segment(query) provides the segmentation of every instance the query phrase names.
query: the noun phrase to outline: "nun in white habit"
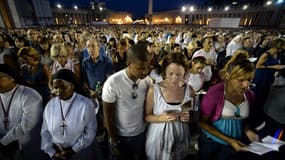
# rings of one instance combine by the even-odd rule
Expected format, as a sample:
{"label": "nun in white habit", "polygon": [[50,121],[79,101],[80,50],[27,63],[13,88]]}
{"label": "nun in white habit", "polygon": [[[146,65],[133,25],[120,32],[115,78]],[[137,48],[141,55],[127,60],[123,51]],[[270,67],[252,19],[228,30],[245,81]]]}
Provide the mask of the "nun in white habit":
{"label": "nun in white habit", "polygon": [[43,116],[43,123],[41,133],[42,139],[41,148],[47,155],[48,153],[50,159],[59,160],[89,160],[98,159],[98,149],[95,145],[95,137],[97,125],[93,102],[87,97],[88,94],[83,90],[79,82],[73,72],[63,68],[54,74],[51,79],[51,86],[56,96],[49,101],[45,108]]}

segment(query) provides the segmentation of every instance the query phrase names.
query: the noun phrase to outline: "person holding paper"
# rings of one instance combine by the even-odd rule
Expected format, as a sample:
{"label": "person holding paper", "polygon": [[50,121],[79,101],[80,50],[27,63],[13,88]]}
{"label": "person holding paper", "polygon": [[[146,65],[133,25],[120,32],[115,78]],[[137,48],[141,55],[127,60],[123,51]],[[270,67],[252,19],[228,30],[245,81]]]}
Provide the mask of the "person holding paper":
{"label": "person holding paper", "polygon": [[202,100],[200,118],[198,125],[202,128],[202,132],[198,140],[199,148],[199,160],[211,160],[215,159],[220,160],[228,160],[237,152],[243,151],[246,145],[241,140],[244,133],[250,141],[259,141],[259,136],[245,123],[249,115],[250,106],[253,104],[254,98],[253,92],[249,89],[250,83],[253,77],[255,69],[254,64],[248,60],[249,56],[247,52],[242,50],[237,50],[221,71],[220,74],[224,81],[210,88]]}
{"label": "person holding paper", "polygon": [[[263,156],[258,156],[264,159],[270,159],[279,160],[284,159],[285,151],[285,105],[284,107],[285,101],[284,97],[285,95],[285,85],[281,85],[272,89],[264,105],[263,111],[265,116],[265,125],[259,132],[260,137],[266,137],[262,139],[262,143],[255,143],[251,144],[249,149],[251,149],[250,151],[256,154],[262,155]],[[283,69],[279,71],[280,75],[281,76],[285,78],[285,69]],[[265,146],[267,147],[259,147],[260,145]],[[274,152],[271,151],[276,151]]]}
{"label": "person holding paper", "polygon": [[162,74],[164,78],[162,82],[154,84],[148,91],[146,99],[145,112],[145,120],[150,123],[147,134],[146,147],[146,152],[148,160],[173,160],[171,159],[179,160],[185,158],[189,154],[190,144],[190,131],[187,123],[190,121],[190,116],[189,111],[193,104],[194,90],[187,84],[183,85],[181,84],[187,67],[187,59],[182,53],[172,53],[163,60],[162,67]]}

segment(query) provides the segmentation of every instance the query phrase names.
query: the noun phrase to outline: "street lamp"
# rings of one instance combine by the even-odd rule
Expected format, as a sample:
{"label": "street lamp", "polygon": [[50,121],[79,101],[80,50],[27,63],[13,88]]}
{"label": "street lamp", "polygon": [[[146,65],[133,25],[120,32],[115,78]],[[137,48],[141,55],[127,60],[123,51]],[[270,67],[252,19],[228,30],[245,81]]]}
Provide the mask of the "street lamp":
{"label": "street lamp", "polygon": [[189,24],[189,21],[191,24],[190,15],[191,13],[195,11],[195,8],[192,4],[191,6],[187,5],[186,6],[182,6],[181,11],[183,12],[185,20],[184,18],[184,20],[185,24]]}
{"label": "street lamp", "polygon": [[99,9],[101,11],[103,11],[103,7],[100,6]]}
{"label": "street lamp", "polygon": [[229,6],[227,6],[223,9],[226,11],[228,11],[230,9]]}
{"label": "street lamp", "polygon": [[209,7],[208,10],[208,12],[211,12],[212,11],[212,7]]}
{"label": "street lamp", "polygon": [[181,12],[185,12],[186,11],[186,7],[184,5],[181,10],[183,11]]}
{"label": "street lamp", "polygon": [[248,5],[245,5],[241,8],[244,10],[248,9]]}
{"label": "street lamp", "polygon": [[191,11],[189,12],[193,12],[194,10],[194,6],[190,6],[189,10]]}
{"label": "street lamp", "polygon": [[56,7],[60,9],[62,8],[62,5],[61,4],[57,4]]}
{"label": "street lamp", "polygon": [[74,5],[74,9],[77,10],[78,10],[78,6],[76,5]]}
{"label": "street lamp", "polygon": [[268,0],[266,3],[267,7],[268,6],[272,4],[272,1],[270,0]]}

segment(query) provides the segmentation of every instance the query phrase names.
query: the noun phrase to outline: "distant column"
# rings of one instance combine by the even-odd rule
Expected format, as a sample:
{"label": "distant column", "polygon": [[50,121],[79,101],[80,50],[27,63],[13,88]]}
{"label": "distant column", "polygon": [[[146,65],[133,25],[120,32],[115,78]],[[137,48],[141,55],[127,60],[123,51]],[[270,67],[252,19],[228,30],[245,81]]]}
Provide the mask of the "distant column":
{"label": "distant column", "polygon": [[14,0],[11,0],[7,1],[7,3],[10,9],[10,13],[13,20],[15,26],[14,27],[18,28],[22,27],[19,17],[19,16],[18,12],[16,8],[15,2]]}
{"label": "distant column", "polygon": [[153,0],[149,0],[148,5],[148,14],[151,15],[153,14]]}
{"label": "distant column", "polygon": [[152,20],[153,8],[153,0],[149,0],[148,3],[148,13],[147,18],[150,23],[151,24],[152,24]]}
{"label": "distant column", "polygon": [[13,22],[11,22],[11,18],[10,20],[8,13],[9,11],[6,9],[8,8],[5,3],[4,0],[0,0],[0,10],[1,16],[0,14],[1,18],[1,27],[6,28],[10,28],[14,27],[12,25]]}

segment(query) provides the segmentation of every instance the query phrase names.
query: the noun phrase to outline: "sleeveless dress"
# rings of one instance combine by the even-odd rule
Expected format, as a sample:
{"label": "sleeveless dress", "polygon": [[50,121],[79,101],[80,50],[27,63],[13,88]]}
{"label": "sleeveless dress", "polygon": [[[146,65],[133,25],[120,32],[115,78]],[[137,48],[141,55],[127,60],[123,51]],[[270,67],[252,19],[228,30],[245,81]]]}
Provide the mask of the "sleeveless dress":
{"label": "sleeveless dress", "polygon": [[[154,123],[150,123],[147,133],[146,148],[146,152],[148,160],[177,160],[185,158],[189,154],[190,150],[190,131],[187,123],[182,122],[179,120],[170,122]],[[190,94],[190,90],[188,84],[185,90],[185,94],[184,99],[182,103],[177,105],[171,105],[167,103],[162,95],[159,84],[154,84],[154,103],[153,114],[158,115],[162,114],[165,110],[177,110],[181,111],[182,105],[191,100],[193,100]]]}
{"label": "sleeveless dress", "polygon": [[[269,92],[269,89],[271,85],[274,81],[275,76],[274,75],[277,70],[268,68],[266,69],[257,69],[255,70],[255,74],[253,79],[253,83],[257,84],[256,85],[256,87],[252,89],[255,93],[256,94],[264,92]],[[277,58],[273,58],[270,54],[266,53],[268,54],[268,58],[264,63],[265,66],[269,66],[276,65],[280,64],[280,60]]]}

